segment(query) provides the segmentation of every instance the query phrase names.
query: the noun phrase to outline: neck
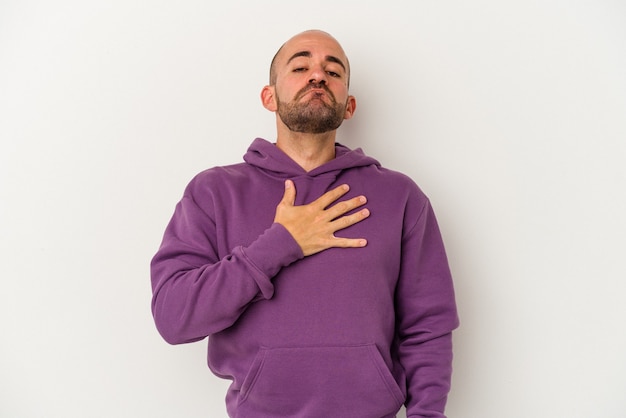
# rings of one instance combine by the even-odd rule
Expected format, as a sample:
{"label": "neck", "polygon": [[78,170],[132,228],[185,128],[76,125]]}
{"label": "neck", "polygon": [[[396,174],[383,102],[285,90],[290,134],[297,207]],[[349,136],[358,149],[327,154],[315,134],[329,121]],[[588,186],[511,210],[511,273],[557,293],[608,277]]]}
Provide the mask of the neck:
{"label": "neck", "polygon": [[335,138],[336,130],[322,134],[309,134],[290,132],[278,136],[276,144],[279,149],[284,152],[305,170],[308,172],[330,161],[335,158]]}

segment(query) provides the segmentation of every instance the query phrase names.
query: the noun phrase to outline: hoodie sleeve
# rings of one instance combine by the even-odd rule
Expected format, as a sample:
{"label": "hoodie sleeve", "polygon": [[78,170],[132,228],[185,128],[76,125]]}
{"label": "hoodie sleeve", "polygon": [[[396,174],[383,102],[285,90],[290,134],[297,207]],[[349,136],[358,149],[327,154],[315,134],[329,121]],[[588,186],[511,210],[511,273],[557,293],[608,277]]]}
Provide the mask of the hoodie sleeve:
{"label": "hoodie sleeve", "polygon": [[444,411],[450,387],[452,370],[452,330],[458,326],[458,320],[452,280],[441,236],[433,210],[427,199],[417,220],[403,236],[403,251],[401,273],[396,295],[397,300],[398,328],[397,333],[399,340],[398,354],[407,376],[407,396],[406,405],[408,418],[445,418]]}
{"label": "hoodie sleeve", "polygon": [[233,325],[250,304],[273,296],[274,288],[271,280],[282,268],[303,257],[300,247],[285,228],[275,223],[271,225],[254,241],[248,245],[236,247],[226,256],[219,258],[215,221],[197,204],[191,184],[178,204],[165,232],[162,243],[150,264],[152,287],[152,312],[158,331],[169,344],[177,344],[197,341]]}

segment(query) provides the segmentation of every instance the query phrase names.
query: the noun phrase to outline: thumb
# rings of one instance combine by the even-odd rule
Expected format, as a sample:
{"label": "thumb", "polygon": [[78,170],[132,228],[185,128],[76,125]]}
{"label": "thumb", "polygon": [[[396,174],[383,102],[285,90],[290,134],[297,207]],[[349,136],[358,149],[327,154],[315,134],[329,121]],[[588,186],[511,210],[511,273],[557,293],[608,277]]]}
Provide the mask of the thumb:
{"label": "thumb", "polygon": [[283,194],[282,202],[289,205],[289,206],[293,206],[295,202],[295,198],[296,194],[295,185],[292,180],[286,180],[285,183],[285,187],[284,196]]}

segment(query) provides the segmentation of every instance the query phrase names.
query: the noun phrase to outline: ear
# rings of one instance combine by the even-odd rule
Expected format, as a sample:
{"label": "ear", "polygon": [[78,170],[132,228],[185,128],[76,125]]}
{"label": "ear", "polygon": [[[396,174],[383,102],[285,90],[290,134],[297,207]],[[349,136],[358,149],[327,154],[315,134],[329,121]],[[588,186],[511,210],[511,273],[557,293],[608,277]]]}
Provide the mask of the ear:
{"label": "ear", "polygon": [[349,96],[347,102],[346,110],[344,116],[344,120],[350,119],[352,118],[355,112],[356,108],[356,98],[353,96]]}
{"label": "ear", "polygon": [[277,110],[277,106],[275,96],[275,86],[265,85],[261,92],[261,100],[264,107],[268,110],[274,112]]}

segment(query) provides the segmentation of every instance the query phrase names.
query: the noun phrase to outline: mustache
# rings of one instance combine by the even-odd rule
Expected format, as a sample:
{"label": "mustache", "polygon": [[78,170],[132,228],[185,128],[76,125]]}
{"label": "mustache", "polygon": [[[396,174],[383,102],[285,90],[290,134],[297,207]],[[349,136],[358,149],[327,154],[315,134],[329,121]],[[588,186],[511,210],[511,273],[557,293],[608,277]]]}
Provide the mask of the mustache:
{"label": "mustache", "polygon": [[326,84],[322,82],[320,83],[313,83],[309,84],[298,92],[296,96],[296,99],[298,99],[305,95],[307,92],[313,89],[323,89],[329,96],[333,101],[337,101],[336,100],[333,94],[326,85]]}

